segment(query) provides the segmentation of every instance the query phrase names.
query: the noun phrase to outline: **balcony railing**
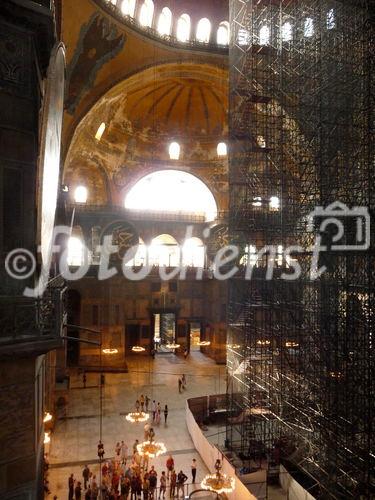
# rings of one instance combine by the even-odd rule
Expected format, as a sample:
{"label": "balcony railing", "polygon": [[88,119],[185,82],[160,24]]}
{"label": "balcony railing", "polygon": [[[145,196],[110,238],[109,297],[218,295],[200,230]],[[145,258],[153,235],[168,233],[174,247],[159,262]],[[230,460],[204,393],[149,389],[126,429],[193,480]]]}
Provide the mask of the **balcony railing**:
{"label": "balcony railing", "polygon": [[0,297],[0,347],[27,342],[44,341],[57,341],[61,338],[63,326],[66,322],[66,288],[64,280],[58,277],[51,280],[43,296],[39,298],[30,298],[22,296],[4,296]]}

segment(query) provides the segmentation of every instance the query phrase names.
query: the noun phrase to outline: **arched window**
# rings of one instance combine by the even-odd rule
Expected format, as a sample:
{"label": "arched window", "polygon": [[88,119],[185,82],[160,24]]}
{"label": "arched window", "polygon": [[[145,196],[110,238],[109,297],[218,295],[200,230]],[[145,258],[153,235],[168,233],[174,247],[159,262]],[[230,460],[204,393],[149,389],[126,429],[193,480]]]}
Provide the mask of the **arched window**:
{"label": "arched window", "polygon": [[86,187],[84,186],[79,186],[75,189],[74,194],[74,199],[76,203],[83,203],[83,204],[87,202],[88,195],[88,191]]}
{"label": "arched window", "polygon": [[138,267],[145,266],[147,263],[147,248],[143,240],[140,237],[139,242],[139,244],[135,255],[132,259],[125,264],[126,266],[131,267]]}
{"label": "arched window", "polygon": [[270,199],[269,206],[271,210],[275,210],[275,211],[280,209],[280,201],[279,197],[275,196],[272,196]]}
{"label": "arched window", "polygon": [[211,28],[211,24],[208,18],[202,18],[198,23],[197,27],[196,38],[197,40],[201,42],[208,43],[210,40]]}
{"label": "arched window", "polygon": [[134,16],[136,0],[123,0],[121,4],[121,11],[123,15],[126,15],[132,17]]}
{"label": "arched window", "polygon": [[257,138],[257,142],[258,146],[262,148],[266,148],[266,141],[264,137],[265,136],[258,135]]}
{"label": "arched window", "polygon": [[217,33],[217,44],[220,45],[228,45],[229,43],[229,23],[226,21],[220,23]]}
{"label": "arched window", "polygon": [[199,179],[193,175],[186,172],[174,170],[162,170],[147,175],[138,181],[128,193],[125,199],[125,208],[132,210],[154,211],[161,212],[168,212],[172,214],[187,214],[207,221],[211,221],[215,219],[217,215],[217,206],[214,198],[211,192],[205,184]]}
{"label": "arched window", "polygon": [[292,40],[293,34],[292,26],[290,22],[285,22],[282,26],[281,32],[281,36],[282,40],[283,41],[287,42]]}
{"label": "arched window", "polygon": [[97,133],[96,131],[95,139],[98,141],[100,141],[104,132],[106,128],[106,124],[103,122],[98,128]]}
{"label": "arched window", "polygon": [[335,28],[336,26],[335,13],[334,9],[330,9],[327,13],[326,24],[327,22],[327,29],[330,30]]}
{"label": "arched window", "polygon": [[171,235],[163,234],[153,239],[149,248],[149,264],[155,266],[161,267],[162,266],[171,267],[175,267],[179,266],[180,260],[180,249],[176,240]]}
{"label": "arched window", "polygon": [[268,26],[265,25],[261,27],[259,33],[259,39],[260,45],[269,45],[270,39],[270,30]]}
{"label": "arched window", "polygon": [[227,156],[227,144],[224,142],[220,142],[217,146],[217,155],[220,157]]}
{"label": "arched window", "polygon": [[154,4],[152,0],[145,0],[140,10],[139,21],[142,26],[147,27],[151,27],[153,19],[154,9]]}
{"label": "arched window", "polygon": [[182,250],[182,262],[183,266],[195,267],[199,267],[203,268],[205,264],[205,248],[201,239],[194,237],[185,240]]}
{"label": "arched window", "polygon": [[169,147],[169,155],[171,160],[179,160],[180,156],[181,149],[179,143],[175,142],[172,142]]}
{"label": "arched window", "polygon": [[257,263],[257,256],[256,247],[252,245],[246,245],[244,252],[240,260],[240,264],[246,266],[248,265],[254,267]]}
{"label": "arched window", "polygon": [[170,35],[171,33],[172,21],[172,15],[171,11],[168,7],[164,7],[161,12],[158,20],[158,24],[157,29],[160,35]]}
{"label": "arched window", "polygon": [[305,19],[304,28],[304,36],[307,37],[312,37],[314,33],[314,26],[313,19],[309,17]]}
{"label": "arched window", "polygon": [[76,237],[70,237],[68,241],[68,247],[67,262],[69,266],[81,266],[84,261],[84,246],[80,238]]}
{"label": "arched window", "polygon": [[185,42],[189,40],[190,36],[190,26],[191,24],[189,15],[185,14],[184,14],[178,19],[177,26],[177,31],[176,35],[178,40],[182,42]]}

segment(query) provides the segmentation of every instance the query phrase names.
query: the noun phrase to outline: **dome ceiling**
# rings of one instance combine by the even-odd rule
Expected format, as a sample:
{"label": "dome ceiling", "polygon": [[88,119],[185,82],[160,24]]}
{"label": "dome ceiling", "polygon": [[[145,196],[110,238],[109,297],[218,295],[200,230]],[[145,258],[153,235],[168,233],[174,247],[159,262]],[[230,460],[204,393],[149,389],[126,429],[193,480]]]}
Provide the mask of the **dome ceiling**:
{"label": "dome ceiling", "polygon": [[221,89],[213,83],[196,78],[184,77],[176,77],[157,80],[127,93],[127,99],[123,109],[124,115],[131,122],[134,131],[141,131],[148,128],[151,133],[179,136],[222,135],[226,126],[227,102],[224,85]]}

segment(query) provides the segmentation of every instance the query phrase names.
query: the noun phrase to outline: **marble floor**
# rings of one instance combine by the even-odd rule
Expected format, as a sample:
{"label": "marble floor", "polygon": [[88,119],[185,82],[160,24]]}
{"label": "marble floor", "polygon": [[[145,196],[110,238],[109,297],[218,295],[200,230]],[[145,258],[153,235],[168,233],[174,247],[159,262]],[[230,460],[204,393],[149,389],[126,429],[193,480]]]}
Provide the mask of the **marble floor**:
{"label": "marble floor", "polygon": [[[195,449],[185,424],[185,402],[186,398],[225,392],[226,387],[225,366],[220,366],[199,352],[195,352],[185,360],[172,354],[157,355],[155,360],[141,355],[127,358],[129,373],[106,374],[102,397],[103,410],[102,425],[102,439],[105,450],[105,458],[113,457],[116,442],[124,440],[131,449],[136,438],[143,440],[143,424],[131,424],[125,420],[125,414],[133,410],[136,399],[142,394],[147,395],[153,400],[169,407],[168,424],[164,425],[164,420],[155,428],[156,438],[164,442],[169,452],[174,456],[176,471],[183,470],[188,476],[191,483],[190,466],[192,458],[196,458],[198,465],[197,482],[208,472]],[[50,463],[49,482],[51,494],[47,497],[52,499],[56,495],[59,500],[68,498],[68,477],[73,472],[76,479],[81,480],[83,466],[87,463],[94,474],[98,474],[97,445],[100,435],[100,405],[99,374],[87,373],[86,388],[83,388],[82,376],[73,370],[71,376],[66,417],[57,421],[54,427],[49,448],[48,459]],[[183,373],[187,378],[187,390],[180,394],[178,388],[178,379]],[[166,455],[152,461],[158,471],[165,470]]]}
{"label": "marble floor", "polygon": [[[114,447],[117,442],[123,440],[132,448],[135,439],[143,440],[143,424],[131,424],[125,420],[125,415],[134,409],[135,400],[142,394],[149,396],[153,400],[169,407],[168,422],[166,426],[163,419],[159,426],[155,426],[156,438],[164,442],[169,453],[173,455],[177,472],[182,469],[189,477],[188,482],[191,483],[190,466],[192,459],[196,459],[198,464],[197,485],[208,471],[194,447],[185,423],[185,403],[187,398],[211,394],[224,394],[226,389],[226,368],[217,364],[199,352],[194,352],[185,360],[172,354],[160,354],[153,360],[142,355],[127,357],[128,373],[106,373],[102,396],[102,439],[105,450],[105,458],[115,457]],[[82,480],[82,470],[86,464],[99,478],[99,467],[97,457],[97,445],[100,438],[100,406],[99,373],[87,373],[86,388],[83,387],[82,377],[77,370],[71,370],[66,416],[55,423],[48,452],[48,458],[50,465],[49,478],[50,494],[46,497],[51,500],[56,496],[58,500],[68,500],[68,477],[72,472],[77,480]],[[270,488],[268,495],[269,500],[282,500],[286,498],[280,488]],[[165,469],[166,454],[151,461],[159,473]],[[183,373],[187,378],[187,389],[180,394],[178,388],[178,379]],[[223,440],[219,433],[215,442],[217,430],[210,429],[207,433],[212,435],[208,439],[216,445]]]}

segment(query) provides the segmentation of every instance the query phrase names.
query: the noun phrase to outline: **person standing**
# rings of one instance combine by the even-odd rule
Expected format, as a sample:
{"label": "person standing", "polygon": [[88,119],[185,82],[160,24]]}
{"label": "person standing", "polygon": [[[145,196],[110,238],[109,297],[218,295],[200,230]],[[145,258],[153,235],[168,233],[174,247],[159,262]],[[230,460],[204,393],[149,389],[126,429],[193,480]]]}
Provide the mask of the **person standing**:
{"label": "person standing", "polygon": [[194,483],[196,482],[197,464],[196,459],[193,459],[192,462],[191,466],[192,478],[192,483]]}
{"label": "person standing", "polygon": [[143,492],[143,498],[144,500],[148,500],[149,499],[150,485],[149,476],[147,472],[144,474],[142,486]]}
{"label": "person standing", "polygon": [[119,457],[120,456],[121,448],[120,442],[117,442],[115,448],[115,456]]}
{"label": "person standing", "polygon": [[178,379],[178,383],[179,393],[183,392],[182,391],[182,381],[180,377]]}
{"label": "person standing", "polygon": [[92,500],[92,491],[90,487],[90,485],[85,494],[85,500]]}
{"label": "person standing", "polygon": [[75,488],[74,492],[75,494],[75,500],[81,500],[81,492],[82,494],[81,482],[78,482],[76,487]]}
{"label": "person standing", "polygon": [[82,472],[82,474],[84,482],[84,488],[86,491],[87,487],[87,484],[90,478],[90,470],[86,464]]}
{"label": "person standing", "polygon": [[144,441],[148,441],[149,439],[150,424],[146,422],[146,424],[144,426]]}
{"label": "person standing", "polygon": [[167,484],[167,479],[165,471],[162,471],[162,473],[160,479],[160,483],[159,498],[160,500],[162,493],[163,495],[163,499],[165,499],[166,490]]}
{"label": "person standing", "polygon": [[75,475],[71,474],[68,480],[69,496],[69,500],[73,500],[74,494],[74,482],[75,484],[74,476]]}
{"label": "person standing", "polygon": [[155,491],[157,487],[157,473],[154,468],[154,466],[152,466],[149,472],[150,492],[150,500],[154,500],[155,496]]}
{"label": "person standing", "polygon": [[153,423],[154,421],[155,423],[156,409],[157,409],[155,400],[153,400],[152,405]]}
{"label": "person standing", "polygon": [[174,469],[174,460],[172,456],[173,455],[169,455],[169,456],[166,462],[167,474],[167,478],[169,481],[170,475]]}
{"label": "person standing", "polygon": [[126,463],[127,458],[128,454],[128,447],[124,441],[121,441],[121,459],[122,463]]}
{"label": "person standing", "polygon": [[145,400],[145,406],[146,412],[148,412],[150,400],[151,399],[147,396],[149,395],[146,395]]}
{"label": "person standing", "polygon": [[169,412],[168,407],[169,406],[165,405],[164,412],[165,426],[167,423],[168,414]]}
{"label": "person standing", "polygon": [[186,377],[184,373],[182,376],[182,385],[183,389],[186,389],[187,383]]}
{"label": "person standing", "polygon": [[179,497],[179,493],[181,489],[182,493],[182,498],[184,498],[184,487],[186,480],[187,482],[188,477],[184,474],[182,470],[181,470],[178,475],[177,478],[177,497]]}
{"label": "person standing", "polygon": [[171,472],[170,483],[170,498],[174,498],[175,494],[177,480],[177,476],[175,471],[173,468]]}
{"label": "person standing", "polygon": [[141,394],[140,399],[141,412],[145,411],[144,410],[145,399],[143,394]]}
{"label": "person standing", "polygon": [[133,454],[134,456],[137,452],[137,447],[139,443],[139,441],[140,440],[136,439],[133,445]]}
{"label": "person standing", "polygon": [[136,412],[139,413],[140,407],[140,401],[137,399],[135,404]]}
{"label": "person standing", "polygon": [[98,453],[99,460],[102,460],[104,456],[105,452],[104,450],[104,446],[101,440],[100,440],[98,444],[98,450],[97,455]]}

